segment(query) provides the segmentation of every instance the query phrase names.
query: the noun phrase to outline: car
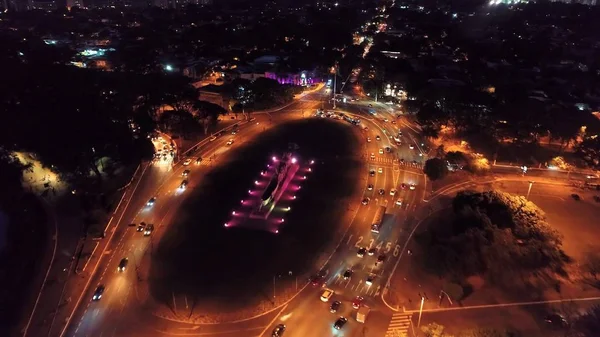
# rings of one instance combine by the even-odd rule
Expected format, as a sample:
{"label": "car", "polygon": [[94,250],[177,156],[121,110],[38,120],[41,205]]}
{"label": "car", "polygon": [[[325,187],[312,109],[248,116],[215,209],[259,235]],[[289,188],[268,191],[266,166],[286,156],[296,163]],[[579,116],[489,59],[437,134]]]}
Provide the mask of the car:
{"label": "car", "polygon": [[154,229],[154,225],[152,224],[148,224],[145,229],[144,232],[144,236],[150,236],[152,233]]}
{"label": "car", "polygon": [[383,173],[383,170],[380,166],[378,169],[378,173],[381,173],[379,174]]}
{"label": "car", "polygon": [[191,164],[192,160],[189,158],[187,159],[183,162],[184,167],[185,166],[187,166]]}
{"label": "car", "polygon": [[367,137],[367,142],[371,142],[371,138],[369,137]]}
{"label": "car", "polygon": [[402,200],[399,198],[398,198],[395,203],[397,206],[401,206],[402,204]]}
{"label": "car", "polygon": [[411,190],[415,190],[416,189],[416,185],[414,184],[410,184],[409,189]]}
{"label": "car", "polygon": [[378,193],[380,194],[378,195],[384,195],[385,194],[385,190],[383,189],[379,189]]}
{"label": "car", "polygon": [[414,149],[414,145],[413,144],[409,144],[409,149],[413,150]]}
{"label": "car", "polygon": [[98,285],[94,292],[92,299],[93,301],[97,301],[101,299],[103,294],[105,290],[105,286],[101,284],[102,285]]}
{"label": "car", "polygon": [[385,256],[384,254],[380,254],[377,259],[376,264],[384,262],[386,257]]}
{"label": "car", "polygon": [[185,177],[189,176],[190,172],[190,170],[185,170],[182,172],[182,176]]}
{"label": "car", "polygon": [[393,196],[395,195],[397,191],[395,190],[397,189],[391,189],[390,191],[390,195]]}
{"label": "car", "polygon": [[343,276],[344,280],[346,280],[350,279],[353,273],[354,272],[350,269],[348,269],[344,272]]}
{"label": "car", "polygon": [[401,189],[406,189],[406,184],[404,183],[401,184]]}
{"label": "car", "polygon": [[200,157],[196,159],[195,163],[196,165],[200,165],[200,164],[202,160],[202,158]]}
{"label": "car", "polygon": [[375,275],[374,274],[370,274],[367,278],[365,282],[366,285],[371,286],[375,278]]}
{"label": "car", "polygon": [[367,253],[367,249],[363,247],[360,247],[357,252],[357,256],[362,258]]}
{"label": "car", "polygon": [[560,328],[568,326],[568,322],[564,316],[558,313],[554,313],[547,315],[544,319],[545,322],[556,327],[560,327]]}
{"label": "car", "polygon": [[571,197],[576,201],[580,201],[581,199],[581,197],[577,194],[571,194]]}
{"label": "car", "polygon": [[376,137],[377,142],[378,141],[382,140],[381,139],[381,138],[378,134]]}
{"label": "car", "polygon": [[339,309],[341,305],[341,302],[339,301],[333,301],[330,307],[330,312],[332,313],[336,313]]}
{"label": "car", "polygon": [[368,251],[368,255],[371,256],[375,255],[376,252],[377,254],[377,249],[373,247],[374,248],[370,248]]}
{"label": "car", "polygon": [[188,181],[187,180],[183,180],[180,185],[179,188],[181,190],[185,190],[188,184]]}
{"label": "car", "polygon": [[396,124],[396,121],[394,120],[391,121],[392,124]]}
{"label": "car", "polygon": [[333,296],[334,292],[333,290],[329,289],[324,289],[323,293],[321,295],[320,300],[324,302],[328,302],[331,297]]}
{"label": "car", "polygon": [[362,201],[362,205],[368,205],[370,201],[370,198],[366,197],[368,198],[364,198]]}
{"label": "car", "polygon": [[120,262],[117,269],[120,272],[124,272],[128,264],[128,258],[122,258]]}
{"label": "car", "polygon": [[134,223],[130,223],[129,222],[128,227],[135,227],[138,225]]}
{"label": "car", "polygon": [[379,150],[379,154],[384,154],[384,151],[381,147]]}
{"label": "car", "polygon": [[600,202],[600,196],[593,196],[593,200],[596,202]]}
{"label": "car", "polygon": [[311,281],[312,286],[324,286],[323,280],[324,282],[324,277],[320,275],[315,275],[310,278],[310,283]]}
{"label": "car", "polygon": [[337,319],[333,326],[337,330],[341,330],[347,322],[348,321],[347,318],[343,317],[341,317]]}
{"label": "car", "polygon": [[391,149],[388,145],[388,147],[385,147],[384,149],[386,153],[391,153]]}
{"label": "car", "polygon": [[386,118],[384,118],[384,122],[387,123],[390,121]]}
{"label": "car", "polygon": [[156,197],[152,197],[147,203],[147,206],[151,206],[150,207],[154,205],[156,201]]}
{"label": "car", "polygon": [[370,158],[372,160],[376,159],[375,158],[375,154],[373,153],[371,153]]}
{"label": "car", "polygon": [[234,140],[233,139],[229,139],[226,144],[227,145],[229,146],[233,144],[234,142]]}
{"label": "car", "polygon": [[368,107],[372,107],[372,104],[368,104]]}
{"label": "car", "polygon": [[282,337],[285,331],[286,327],[284,324],[278,324],[274,329],[272,333],[272,337]]}
{"label": "car", "polygon": [[369,172],[369,174],[371,177],[375,176],[375,170],[371,169]]}
{"label": "car", "polygon": [[142,222],[138,225],[138,226],[136,230],[138,232],[142,232],[144,231],[146,227],[146,223]]}
{"label": "car", "polygon": [[236,135],[237,133],[237,129],[236,131],[235,129],[231,131],[232,136],[233,135]]}
{"label": "car", "polygon": [[368,184],[367,186],[367,190],[369,190],[369,191],[373,190],[373,186],[374,188],[373,184]]}
{"label": "car", "polygon": [[359,309],[362,304],[362,303],[364,300],[364,298],[360,296],[356,296],[352,301],[352,305],[354,309]]}

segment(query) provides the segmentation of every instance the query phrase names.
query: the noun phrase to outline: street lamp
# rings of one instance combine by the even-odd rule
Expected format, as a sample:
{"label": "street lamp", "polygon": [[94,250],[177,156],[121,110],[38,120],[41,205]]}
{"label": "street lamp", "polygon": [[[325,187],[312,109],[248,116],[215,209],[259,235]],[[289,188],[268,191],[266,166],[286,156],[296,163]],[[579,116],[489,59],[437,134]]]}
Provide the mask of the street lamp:
{"label": "street lamp", "polygon": [[526,200],[530,200],[529,199],[530,192],[534,183],[534,181],[529,181],[529,185],[528,190],[526,197]]}

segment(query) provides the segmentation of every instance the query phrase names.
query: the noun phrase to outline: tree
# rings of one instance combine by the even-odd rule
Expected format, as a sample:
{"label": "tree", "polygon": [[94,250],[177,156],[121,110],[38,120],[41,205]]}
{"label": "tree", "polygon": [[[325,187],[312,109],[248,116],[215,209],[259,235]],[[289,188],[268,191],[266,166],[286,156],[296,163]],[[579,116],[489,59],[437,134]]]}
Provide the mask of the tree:
{"label": "tree", "polygon": [[463,331],[457,337],[517,337],[521,335],[518,332],[510,330],[500,330],[488,328],[478,328],[474,329],[471,329]]}
{"label": "tree", "polygon": [[427,325],[421,327],[421,331],[422,331],[424,336],[427,337],[452,337],[454,336],[444,333],[445,327],[442,325],[438,324],[434,322]]}
{"label": "tree", "polygon": [[582,159],[589,165],[594,168],[600,168],[600,137],[589,137],[585,139],[581,143],[577,145],[576,150],[576,154]]}
{"label": "tree", "polygon": [[423,170],[429,179],[434,180],[438,180],[443,178],[448,174],[448,169],[446,163],[443,159],[437,158],[433,158],[426,161]]}
{"label": "tree", "polygon": [[595,305],[589,309],[586,313],[580,316],[575,320],[574,325],[574,330],[579,333],[581,337],[594,337],[598,336],[598,331],[600,331],[600,305]]}
{"label": "tree", "polygon": [[205,101],[198,100],[194,104],[194,108],[196,112],[196,117],[202,124],[204,128],[204,133],[207,134],[209,125],[214,125],[217,121],[219,116],[228,113],[225,109],[218,105]]}

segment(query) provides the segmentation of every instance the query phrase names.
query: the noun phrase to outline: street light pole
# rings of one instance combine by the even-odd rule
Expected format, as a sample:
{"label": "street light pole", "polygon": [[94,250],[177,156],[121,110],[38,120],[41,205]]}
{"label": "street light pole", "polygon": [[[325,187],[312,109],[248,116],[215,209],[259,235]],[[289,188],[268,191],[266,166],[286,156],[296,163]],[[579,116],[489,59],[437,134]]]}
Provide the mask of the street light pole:
{"label": "street light pole", "polygon": [[417,326],[418,329],[420,326],[421,319],[422,313],[425,297],[423,296],[421,296],[421,301],[420,305],[418,321]]}
{"label": "street light pole", "polygon": [[335,111],[336,107],[336,88],[337,70],[337,64],[335,64],[334,67],[334,77],[333,94],[333,108]]}
{"label": "street light pole", "polygon": [[529,181],[529,185],[527,194],[526,199],[529,200],[530,193],[532,188],[532,186],[534,183],[534,181]]}
{"label": "street light pole", "polygon": [[276,296],[276,289],[275,291],[276,287],[275,289],[276,281],[276,277],[274,274],[273,279],[273,297],[275,300]]}

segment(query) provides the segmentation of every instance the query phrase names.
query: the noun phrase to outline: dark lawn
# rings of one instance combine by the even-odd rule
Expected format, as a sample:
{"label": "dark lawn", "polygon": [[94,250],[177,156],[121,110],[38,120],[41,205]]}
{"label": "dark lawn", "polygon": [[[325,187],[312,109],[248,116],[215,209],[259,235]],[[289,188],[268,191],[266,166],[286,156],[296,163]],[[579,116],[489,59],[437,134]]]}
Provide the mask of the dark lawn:
{"label": "dark lawn", "polygon": [[[291,271],[296,275],[304,275],[314,270],[317,259],[329,242],[335,241],[337,232],[343,224],[339,221],[346,210],[344,199],[355,193],[353,182],[357,179],[360,167],[359,144],[350,125],[326,120],[311,119],[287,124],[266,132],[253,142],[226,154],[227,162],[207,173],[200,186],[193,190],[177,212],[177,216],[158,245],[152,260],[150,284],[153,297],[160,302],[171,305],[173,293],[178,297],[185,296],[196,308],[217,305],[219,310],[227,311],[269,300],[273,293],[273,276]],[[223,223],[229,219],[231,211],[247,193],[256,177],[272,155],[278,155],[287,148],[290,141],[299,145],[298,153],[303,160],[315,159],[314,171],[298,193],[298,199],[292,203],[292,210],[286,217],[285,227],[277,235],[269,232],[235,228],[224,228]]]}

